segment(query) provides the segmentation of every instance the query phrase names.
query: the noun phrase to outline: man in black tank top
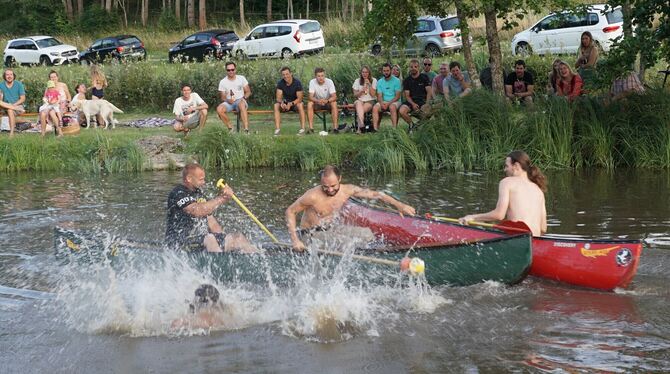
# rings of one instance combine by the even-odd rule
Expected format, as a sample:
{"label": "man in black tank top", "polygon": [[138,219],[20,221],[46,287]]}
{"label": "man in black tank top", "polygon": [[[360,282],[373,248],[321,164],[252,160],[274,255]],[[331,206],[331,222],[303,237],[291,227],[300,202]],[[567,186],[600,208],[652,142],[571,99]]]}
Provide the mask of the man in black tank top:
{"label": "man in black tank top", "polygon": [[234,193],[232,189],[228,186],[220,190],[219,195],[211,200],[206,199],[201,189],[205,184],[205,170],[198,164],[189,164],[182,170],[182,183],[174,188],[168,196],[167,205],[166,234],[166,242],[169,247],[187,250],[205,250],[209,252],[219,252],[237,250],[244,252],[253,252],[257,251],[242,234],[236,233],[224,234],[222,226],[213,216],[214,211],[221,205],[229,201]]}

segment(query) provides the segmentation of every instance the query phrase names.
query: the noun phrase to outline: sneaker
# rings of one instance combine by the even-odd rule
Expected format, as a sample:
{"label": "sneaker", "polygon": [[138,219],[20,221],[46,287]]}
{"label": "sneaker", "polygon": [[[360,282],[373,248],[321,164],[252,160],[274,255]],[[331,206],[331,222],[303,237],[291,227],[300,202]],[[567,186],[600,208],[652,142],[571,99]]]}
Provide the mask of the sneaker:
{"label": "sneaker", "polygon": [[250,133],[248,129],[245,129],[244,131],[245,135],[249,135],[249,133]]}
{"label": "sneaker", "polygon": [[314,130],[315,129],[311,128],[307,130],[307,134],[313,134],[314,132]]}
{"label": "sneaker", "polygon": [[274,134],[274,136],[278,136],[280,133],[280,129],[275,129]]}
{"label": "sneaker", "polygon": [[228,132],[231,134],[235,133],[235,129],[231,127],[229,129],[228,127]]}
{"label": "sneaker", "polygon": [[304,135],[305,133],[305,129],[301,128],[298,132],[298,135]]}
{"label": "sneaker", "polygon": [[334,134],[338,134],[340,133],[339,129],[332,129],[332,133]]}

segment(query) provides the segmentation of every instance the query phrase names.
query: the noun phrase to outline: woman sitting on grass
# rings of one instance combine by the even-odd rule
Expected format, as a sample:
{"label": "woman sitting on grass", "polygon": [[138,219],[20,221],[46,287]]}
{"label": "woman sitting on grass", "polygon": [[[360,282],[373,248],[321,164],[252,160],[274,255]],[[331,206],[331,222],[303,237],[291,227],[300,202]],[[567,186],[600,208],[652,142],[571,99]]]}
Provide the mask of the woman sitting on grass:
{"label": "woman sitting on grass", "polygon": [[583,81],[579,74],[575,74],[567,63],[562,60],[559,64],[559,70],[560,78],[557,84],[557,96],[562,96],[567,97],[569,101],[572,101],[579,96],[582,95]]}

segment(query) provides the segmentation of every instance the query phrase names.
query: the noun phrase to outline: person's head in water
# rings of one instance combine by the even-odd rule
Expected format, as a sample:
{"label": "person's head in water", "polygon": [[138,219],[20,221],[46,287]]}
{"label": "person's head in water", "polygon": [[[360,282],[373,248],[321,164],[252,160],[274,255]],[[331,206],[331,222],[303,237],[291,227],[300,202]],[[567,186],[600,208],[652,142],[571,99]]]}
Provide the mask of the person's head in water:
{"label": "person's head in water", "polygon": [[340,187],[341,175],[339,169],[335,166],[331,165],[327,165],[324,169],[319,172],[321,187],[322,191],[328,196],[335,196],[339,191]]}
{"label": "person's head in water", "polygon": [[206,184],[205,179],[205,172],[201,165],[194,163],[186,165],[182,171],[182,176],[183,184],[188,188],[192,190],[201,188]]}
{"label": "person's head in water", "polygon": [[536,166],[532,164],[528,155],[524,151],[516,150],[511,152],[506,156],[504,169],[506,176],[515,176],[523,172],[527,173],[529,180],[536,184],[544,193],[546,190],[546,178],[540,170]]}
{"label": "person's head in water", "polygon": [[193,303],[189,304],[190,311],[193,313],[198,310],[214,306],[219,300],[220,295],[218,290],[213,285],[207,284],[202,284],[195,290]]}

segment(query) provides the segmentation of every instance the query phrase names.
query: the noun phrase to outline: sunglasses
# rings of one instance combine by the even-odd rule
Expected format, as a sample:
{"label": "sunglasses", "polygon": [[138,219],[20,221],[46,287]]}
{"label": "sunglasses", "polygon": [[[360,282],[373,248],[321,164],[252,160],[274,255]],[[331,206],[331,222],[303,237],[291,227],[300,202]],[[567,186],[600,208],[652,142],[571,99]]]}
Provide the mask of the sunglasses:
{"label": "sunglasses", "polygon": [[432,66],[432,63],[425,63],[422,65],[427,66]]}
{"label": "sunglasses", "polygon": [[234,69],[225,69],[229,72],[231,72],[237,70],[233,68]]}

